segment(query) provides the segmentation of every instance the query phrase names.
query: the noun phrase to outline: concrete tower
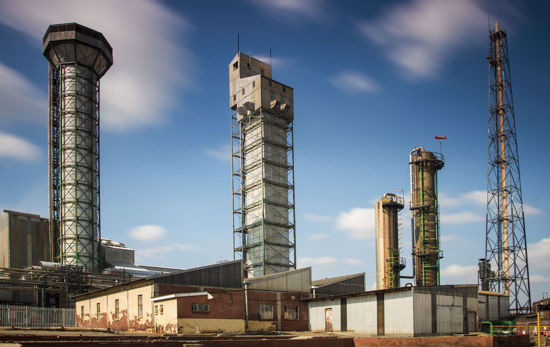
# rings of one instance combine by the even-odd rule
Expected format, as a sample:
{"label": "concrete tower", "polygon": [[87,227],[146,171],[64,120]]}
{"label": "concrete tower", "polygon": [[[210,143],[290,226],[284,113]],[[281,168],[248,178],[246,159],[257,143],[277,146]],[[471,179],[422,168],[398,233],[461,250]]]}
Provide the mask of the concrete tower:
{"label": "concrete tower", "polygon": [[295,239],[293,121],[294,116],[292,88],[271,79],[271,66],[243,53],[239,52],[229,64],[230,94],[229,105],[231,110],[232,132],[232,169],[234,257],[241,257],[243,264],[243,278],[259,276],[296,269]]}
{"label": "concrete tower", "polygon": [[56,247],[57,260],[66,265],[82,266],[87,271],[93,272],[99,269],[100,212],[99,183],[99,81],[112,64],[112,48],[101,33],[75,23],[50,25],[43,39],[43,53],[49,62],[49,179],[50,201],[50,226]]}

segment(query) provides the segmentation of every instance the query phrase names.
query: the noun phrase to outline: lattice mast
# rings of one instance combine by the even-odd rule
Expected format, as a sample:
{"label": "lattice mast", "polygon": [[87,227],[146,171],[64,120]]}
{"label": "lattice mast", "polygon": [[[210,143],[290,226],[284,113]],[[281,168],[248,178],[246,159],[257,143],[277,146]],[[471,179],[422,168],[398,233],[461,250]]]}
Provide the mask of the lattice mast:
{"label": "lattice mast", "polygon": [[49,62],[49,180],[50,235],[55,239],[53,243],[56,260],[66,265],[78,266],[89,272],[99,271],[100,265],[99,243],[100,239],[99,130],[99,101],[100,79],[112,65],[112,48],[101,33],[75,23],[50,25],[43,39],[43,53]]}
{"label": "lattice mast", "polygon": [[531,311],[531,304],[525,223],[521,188],[519,160],[508,51],[507,34],[496,21],[494,31],[490,31],[489,62],[489,123],[487,200],[485,257],[480,273],[482,287],[509,295],[510,299],[510,310],[512,314],[526,313]]}
{"label": "lattice mast", "polygon": [[239,51],[229,65],[231,122],[232,158],[233,234],[234,259],[242,259],[242,277],[247,278],[296,269],[296,257],[294,197],[293,88],[271,79],[271,66]]}

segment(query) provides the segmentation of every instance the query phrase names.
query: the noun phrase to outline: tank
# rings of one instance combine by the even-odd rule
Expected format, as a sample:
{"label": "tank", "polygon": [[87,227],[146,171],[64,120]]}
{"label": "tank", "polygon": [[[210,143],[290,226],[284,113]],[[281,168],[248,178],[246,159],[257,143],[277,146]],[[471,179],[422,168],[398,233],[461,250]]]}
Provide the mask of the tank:
{"label": "tank", "polygon": [[94,30],[75,23],[50,25],[43,39],[43,54],[49,60],[50,78],[49,84],[50,108],[49,136],[50,174],[50,218],[58,240],[58,259],[62,264],[78,266],[92,272],[97,271],[99,266],[99,243],[100,235],[99,212],[99,81],[112,64],[112,48],[102,34]]}
{"label": "tank", "polygon": [[376,278],[377,290],[395,288],[400,287],[400,272],[405,266],[404,259],[400,257],[399,240],[399,233],[398,212],[404,208],[403,198],[393,193],[386,193],[381,199],[377,201],[375,210],[376,216],[375,220],[376,230]]}
{"label": "tank", "polygon": [[444,167],[444,157],[440,154],[427,151],[419,147],[410,152],[411,186],[411,228],[413,235],[413,259],[415,268],[416,286],[434,286],[439,285],[440,261],[442,254],[440,250],[439,235],[439,220],[437,188],[437,171]]}

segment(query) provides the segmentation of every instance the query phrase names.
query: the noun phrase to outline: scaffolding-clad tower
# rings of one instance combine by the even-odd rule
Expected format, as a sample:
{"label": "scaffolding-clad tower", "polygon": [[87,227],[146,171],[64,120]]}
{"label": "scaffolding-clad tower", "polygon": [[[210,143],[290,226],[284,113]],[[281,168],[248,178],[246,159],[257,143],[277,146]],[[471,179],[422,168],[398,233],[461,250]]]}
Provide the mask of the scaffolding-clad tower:
{"label": "scaffolding-clad tower", "polygon": [[413,265],[415,269],[417,286],[435,286],[440,284],[440,260],[442,256],[439,239],[439,215],[437,171],[444,167],[444,159],[442,154],[426,151],[421,146],[412,150],[410,154],[411,203],[411,231],[413,235]]}
{"label": "scaffolding-clad tower", "polygon": [[78,266],[89,272],[99,271],[100,263],[99,249],[100,231],[99,163],[99,101],[100,79],[112,65],[112,48],[101,33],[75,23],[50,25],[43,39],[43,53],[49,62],[49,199],[51,235],[56,239],[51,243],[56,245],[55,250],[56,259],[63,264]]}
{"label": "scaffolding-clad tower", "polygon": [[531,304],[527,246],[520,176],[520,171],[518,149],[508,53],[507,34],[496,21],[494,31],[490,31],[489,62],[489,122],[487,200],[485,257],[480,272],[481,286],[493,291],[509,295],[510,313],[515,314],[531,312]]}
{"label": "scaffolding-clad tower", "polygon": [[293,88],[271,79],[271,66],[239,51],[229,65],[232,153],[233,235],[234,258],[242,258],[242,277],[247,278],[296,269],[294,195],[293,104]]}
{"label": "scaffolding-clad tower", "polygon": [[404,197],[391,193],[386,193],[375,205],[375,210],[376,216],[375,220],[376,238],[376,278],[377,290],[396,288],[400,288],[400,273],[405,267],[405,259],[400,257],[399,234],[399,212],[404,208]]}

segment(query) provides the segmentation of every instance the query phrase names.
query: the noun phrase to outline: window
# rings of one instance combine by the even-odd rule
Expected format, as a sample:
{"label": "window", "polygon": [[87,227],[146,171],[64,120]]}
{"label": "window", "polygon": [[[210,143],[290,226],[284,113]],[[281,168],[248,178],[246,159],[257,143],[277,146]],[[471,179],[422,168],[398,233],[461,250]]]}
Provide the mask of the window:
{"label": "window", "polygon": [[158,305],[155,305],[155,315],[158,315]]}
{"label": "window", "polygon": [[233,97],[233,101],[236,101],[236,94],[234,94]]}
{"label": "window", "polygon": [[284,319],[287,320],[298,320],[298,306],[285,306]]}
{"label": "window", "polygon": [[260,304],[258,307],[259,319],[264,320],[272,320],[273,318],[273,305],[271,304]]}
{"label": "window", "polygon": [[115,317],[118,318],[119,318],[119,299],[116,299],[115,302]]}
{"label": "window", "polygon": [[285,91],[286,93],[286,86],[283,85],[282,89],[284,93]]}
{"label": "window", "polygon": [[242,91],[242,95],[245,95],[245,90],[243,87]]}
{"label": "window", "polygon": [[238,69],[238,61],[236,61],[233,65],[233,69],[235,70]]}
{"label": "window", "polygon": [[100,319],[100,303],[97,303],[96,306],[97,319]]}
{"label": "window", "polygon": [[159,312],[160,310],[160,315],[163,315],[163,306],[161,303],[160,307]]}
{"label": "window", "polygon": [[138,295],[137,299],[138,311],[138,316],[141,317],[143,316],[143,299],[142,295]]}
{"label": "window", "polygon": [[192,306],[192,312],[199,313],[208,313],[209,311],[209,304],[205,304],[193,303]]}
{"label": "window", "polygon": [[252,81],[252,88],[255,88],[255,81]]}
{"label": "window", "polygon": [[272,81],[270,78],[269,82],[269,86],[272,86]]}
{"label": "window", "polygon": [[81,306],[80,311],[81,320],[84,320],[84,306]]}
{"label": "window", "polygon": [[264,73],[264,69],[261,69],[261,74],[263,77]]}

